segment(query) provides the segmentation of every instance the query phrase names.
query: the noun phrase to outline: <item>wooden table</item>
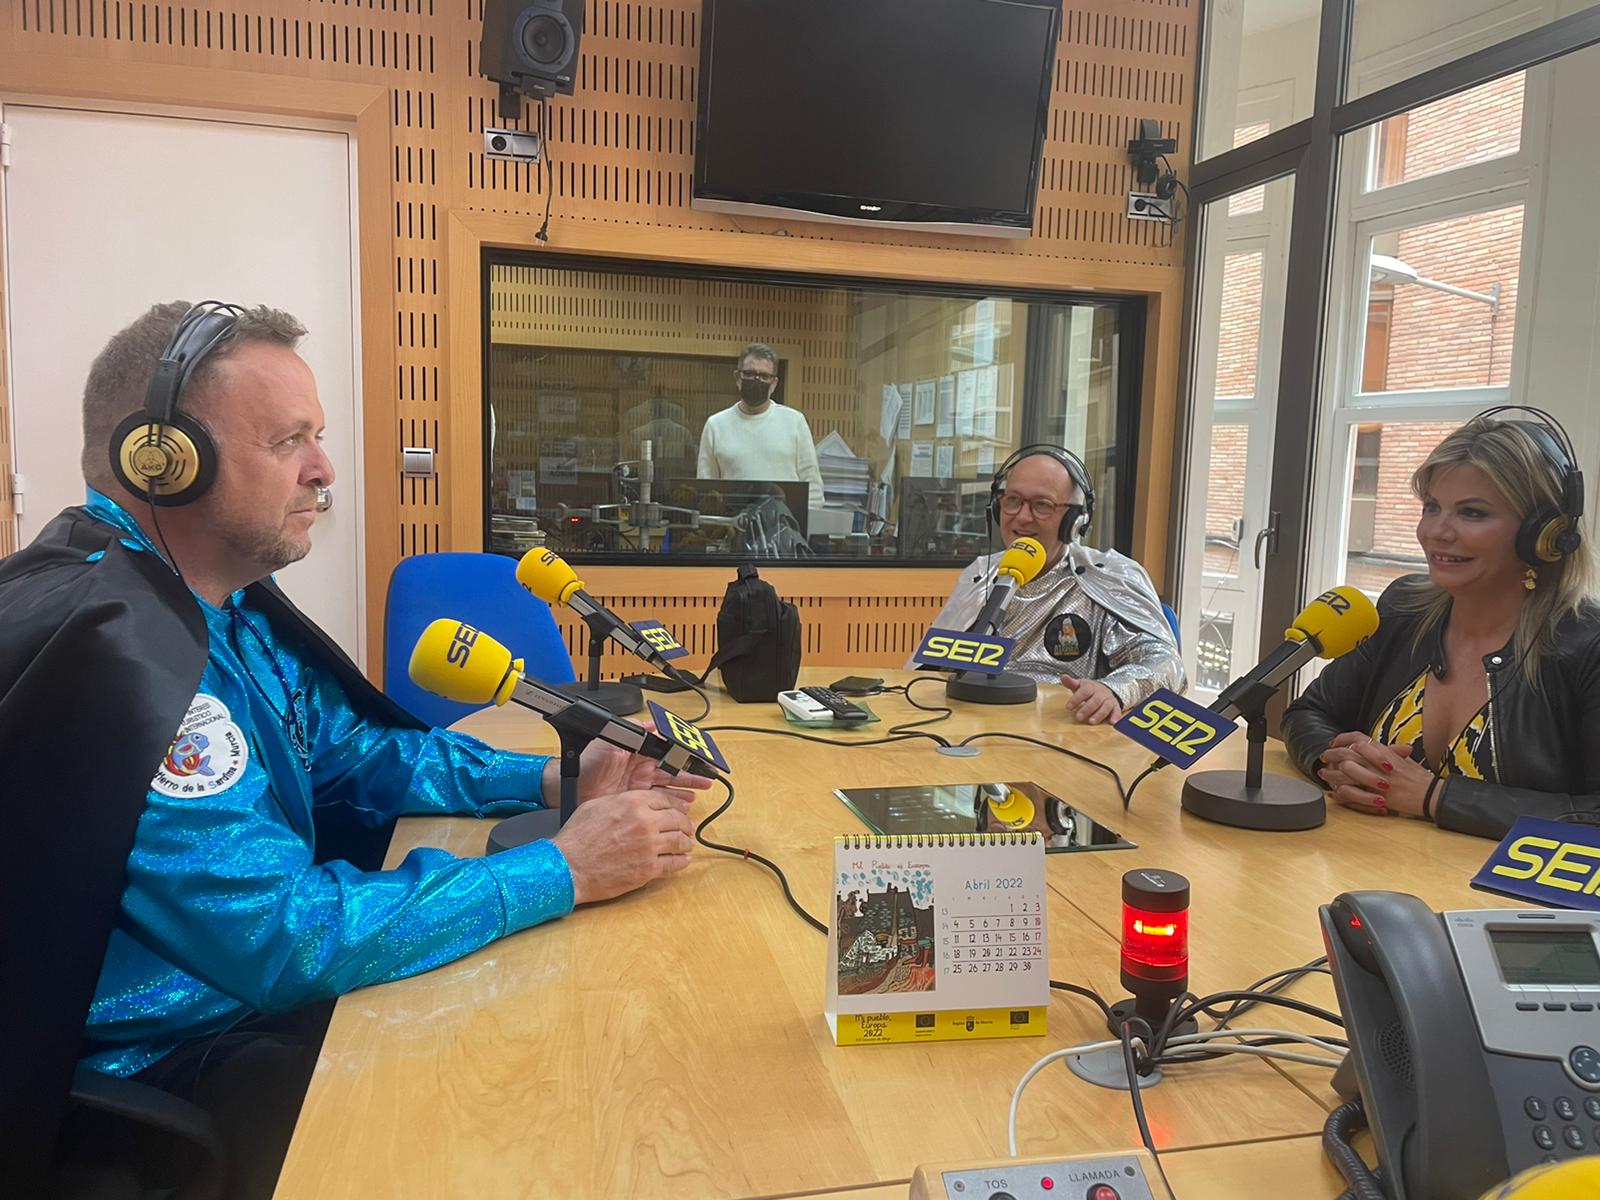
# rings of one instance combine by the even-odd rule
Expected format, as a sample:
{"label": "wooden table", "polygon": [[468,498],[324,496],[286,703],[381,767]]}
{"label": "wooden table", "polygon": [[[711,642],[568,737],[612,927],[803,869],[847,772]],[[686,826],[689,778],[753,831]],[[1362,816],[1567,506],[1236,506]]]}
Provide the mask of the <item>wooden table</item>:
{"label": "wooden table", "polygon": [[[754,863],[701,849],[680,876],[504,940],[426,975],[353,993],[338,1003],[279,1186],[278,1197],[763,1197],[901,1185],[919,1163],[1005,1156],[1008,1101],[1019,1077],[1043,1053],[1106,1036],[1103,1019],[1086,1000],[1053,992],[1047,1038],[887,1047],[835,1047],[821,1015],[826,941],[786,907],[774,876]],[[815,915],[828,913],[833,836],[862,828],[833,787],[1032,779],[1139,843],[1136,851],[1047,855],[1051,975],[1118,997],[1119,878],[1137,865],[1173,868],[1191,879],[1191,989],[1235,989],[1322,954],[1316,909],[1344,889],[1410,890],[1436,908],[1493,906],[1495,900],[1466,886],[1491,845],[1412,821],[1334,810],[1321,830],[1274,835],[1224,828],[1181,814],[1176,768],[1145,779],[1125,813],[1108,776],[1051,750],[996,738],[973,760],[940,756],[928,740],[850,748],[920,714],[897,695],[870,700],[885,720],[819,745],[757,733],[720,732],[738,798],[707,836],[758,851],[785,867],[799,902]],[[1340,1191],[1313,1138],[1334,1101],[1326,1071],[1235,1056],[1176,1069],[1145,1097],[1152,1131],[1163,1151],[1232,1146],[1229,1196],[1279,1196],[1286,1161],[1308,1197]],[[1139,1144],[1126,1094],[1097,1089],[1054,1065],[1029,1084],[1019,1115],[1020,1152],[1027,1155],[1119,1150]],[[1033,706],[964,706],[932,729],[953,740],[987,729],[1032,734],[1108,762],[1130,781],[1150,756],[1111,729],[1074,726],[1059,688],[1044,687]],[[419,845],[481,854],[488,823],[438,817],[401,822],[389,864]],[[554,737],[528,713],[508,707],[469,717],[461,726],[504,748],[549,750]],[[736,705],[716,693],[708,724],[786,728],[776,705]],[[1204,767],[1243,766],[1242,732],[1207,757]],[[1331,1005],[1331,983],[1314,976],[1291,994]],[[1256,1009],[1250,1022],[1313,1029],[1283,1010]],[[827,682],[848,670],[810,668],[802,682]],[[1271,749],[1267,770],[1291,771],[1280,749]],[[924,704],[941,696],[931,681],[915,689]],[[670,706],[692,716],[698,702],[678,696]]]}

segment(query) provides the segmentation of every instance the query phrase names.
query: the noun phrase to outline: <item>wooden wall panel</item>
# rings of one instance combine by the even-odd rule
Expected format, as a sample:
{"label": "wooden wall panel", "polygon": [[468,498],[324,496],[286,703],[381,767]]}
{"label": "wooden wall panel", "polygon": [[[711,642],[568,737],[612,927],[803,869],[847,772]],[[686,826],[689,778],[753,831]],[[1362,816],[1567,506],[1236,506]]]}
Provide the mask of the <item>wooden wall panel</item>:
{"label": "wooden wall panel", "polygon": [[[1170,497],[1182,252],[1166,229],[1125,220],[1125,194],[1133,184],[1124,149],[1139,117],[1157,118],[1187,153],[1199,0],[1068,0],[1058,51],[1034,236],[1012,242],[709,214],[689,208],[700,19],[699,0],[589,0],[577,96],[554,99],[549,108],[553,178],[531,167],[485,160],[481,132],[494,118],[494,86],[477,75],[482,0],[214,0],[200,5],[128,0],[0,0],[0,92],[42,91],[91,99],[238,109],[263,96],[261,110],[348,119],[322,85],[359,84],[383,89],[387,175],[363,174],[363,188],[385,189],[382,224],[388,250],[382,287],[363,277],[363,331],[368,347],[381,336],[383,379],[367,383],[368,569],[373,662],[379,659],[383,581],[397,556],[447,548],[475,549],[481,528],[482,435],[476,261],[451,261],[453,236],[464,260],[483,244],[814,272],[1130,292],[1151,296],[1155,343],[1148,348],[1140,463],[1150,486],[1138,516],[1138,543],[1159,581]],[[400,445],[431,445],[441,454],[438,479],[400,481],[397,452]],[[841,607],[817,593],[818,630],[871,625],[872,599]],[[823,351],[808,351],[808,387],[850,389]],[[533,240],[548,199],[553,213],[548,244]],[[271,80],[298,81],[301,99],[286,100]],[[669,569],[652,572],[652,590],[669,592]],[[646,316],[637,323],[637,338],[663,336]],[[517,125],[535,127],[532,106]]]}

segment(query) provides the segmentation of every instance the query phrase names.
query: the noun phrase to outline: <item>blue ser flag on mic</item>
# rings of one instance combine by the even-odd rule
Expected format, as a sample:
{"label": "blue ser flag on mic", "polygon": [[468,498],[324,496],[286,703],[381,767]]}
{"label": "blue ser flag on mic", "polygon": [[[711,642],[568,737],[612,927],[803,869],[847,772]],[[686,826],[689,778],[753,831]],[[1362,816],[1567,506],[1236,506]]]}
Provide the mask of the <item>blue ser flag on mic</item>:
{"label": "blue ser flag on mic", "polygon": [[1470,883],[1473,888],[1510,896],[1547,907],[1600,910],[1600,826],[1525,816],[1519,818]]}
{"label": "blue ser flag on mic", "polygon": [[1234,732],[1237,727],[1232,718],[1225,718],[1208,708],[1169,689],[1161,688],[1154,692],[1115,723],[1114,728],[1167,761],[1183,768],[1189,767]]}

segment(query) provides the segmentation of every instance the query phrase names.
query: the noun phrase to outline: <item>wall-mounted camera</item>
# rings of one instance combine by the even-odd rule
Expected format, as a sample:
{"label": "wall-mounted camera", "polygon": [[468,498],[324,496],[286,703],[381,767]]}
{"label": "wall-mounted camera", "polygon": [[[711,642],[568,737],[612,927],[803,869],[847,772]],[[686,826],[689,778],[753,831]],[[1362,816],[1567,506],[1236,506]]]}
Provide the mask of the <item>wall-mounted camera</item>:
{"label": "wall-mounted camera", "polygon": [[1177,139],[1161,137],[1160,122],[1152,119],[1140,119],[1138,137],[1128,141],[1127,150],[1138,182],[1150,190],[1130,192],[1128,214],[1130,219],[1156,220],[1172,225],[1178,218],[1174,196],[1181,185],[1166,156],[1177,152]]}
{"label": "wall-mounted camera", "polygon": [[484,151],[487,157],[522,162],[535,162],[540,158],[542,148],[540,134],[500,128],[484,128]]}

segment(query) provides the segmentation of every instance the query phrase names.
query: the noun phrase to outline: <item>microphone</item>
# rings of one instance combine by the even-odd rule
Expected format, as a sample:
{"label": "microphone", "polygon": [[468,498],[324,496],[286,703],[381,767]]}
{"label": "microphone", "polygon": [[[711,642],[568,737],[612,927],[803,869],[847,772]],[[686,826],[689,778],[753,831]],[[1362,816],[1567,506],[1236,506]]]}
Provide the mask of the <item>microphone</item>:
{"label": "microphone", "polygon": [[549,549],[536,548],[527,552],[518,563],[515,576],[521,585],[548,604],[562,604],[571,608],[587,621],[597,622],[604,627],[605,635],[672,678],[681,680],[682,674],[633,628],[588,594],[571,566]]}
{"label": "microphone", "polygon": [[1304,665],[1316,657],[1334,659],[1352,650],[1378,629],[1379,615],[1371,600],[1357,588],[1346,585],[1329,590],[1308,603],[1285,632],[1285,641],[1254,668],[1226,687],[1207,707],[1228,720],[1242,715],[1251,694],[1274,691]]}
{"label": "microphone", "polygon": [[421,688],[459,703],[505,705],[509,700],[540,713],[553,727],[604,741],[627,751],[660,761],[663,767],[674,775],[684,770],[710,777],[712,772],[682,745],[626,720],[589,701],[572,697],[522,673],[523,659],[513,659],[510,650],[487,634],[461,621],[443,618],[431,622],[415,644],[409,663],[409,678]]}
{"label": "microphone", "polygon": [[1019,537],[998,559],[992,590],[985,605],[967,631],[982,634],[997,631],[1016,589],[1032,580],[1043,569],[1046,560],[1042,544],[1030,537]]}

